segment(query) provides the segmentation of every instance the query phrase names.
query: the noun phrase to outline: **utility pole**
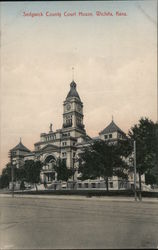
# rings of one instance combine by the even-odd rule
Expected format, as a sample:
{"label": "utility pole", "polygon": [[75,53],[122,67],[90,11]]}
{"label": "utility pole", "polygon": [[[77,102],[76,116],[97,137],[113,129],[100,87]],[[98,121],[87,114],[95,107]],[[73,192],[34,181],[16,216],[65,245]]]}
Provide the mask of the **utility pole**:
{"label": "utility pole", "polygon": [[134,191],[135,201],[137,201],[136,187],[136,141],[134,141]]}

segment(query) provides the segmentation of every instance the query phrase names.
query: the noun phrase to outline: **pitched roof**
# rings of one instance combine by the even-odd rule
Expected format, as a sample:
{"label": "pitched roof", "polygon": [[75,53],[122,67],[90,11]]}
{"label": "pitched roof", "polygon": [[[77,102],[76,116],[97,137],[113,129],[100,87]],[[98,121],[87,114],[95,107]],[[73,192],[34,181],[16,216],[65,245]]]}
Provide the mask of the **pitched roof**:
{"label": "pitched roof", "polygon": [[21,150],[20,151],[30,152],[30,150],[23,145],[21,141],[20,140],[19,144],[17,144],[13,149],[12,147],[11,151]]}
{"label": "pitched roof", "polygon": [[80,100],[79,94],[78,93],[76,89],[76,84],[73,80],[70,85],[70,90],[66,98],[67,100],[67,98],[76,97]]}
{"label": "pitched roof", "polygon": [[106,128],[102,130],[99,134],[103,134],[116,132],[120,132],[120,133],[125,135],[125,133],[115,124],[113,120],[112,121]]}

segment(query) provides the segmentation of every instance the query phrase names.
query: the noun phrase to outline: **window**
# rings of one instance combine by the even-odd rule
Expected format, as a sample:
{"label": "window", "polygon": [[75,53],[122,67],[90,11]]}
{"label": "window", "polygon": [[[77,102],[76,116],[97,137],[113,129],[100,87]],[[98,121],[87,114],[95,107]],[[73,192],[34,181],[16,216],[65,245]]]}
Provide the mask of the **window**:
{"label": "window", "polygon": [[66,124],[71,125],[72,125],[72,119],[68,118],[67,120],[66,118]]}
{"label": "window", "polygon": [[127,187],[127,183],[126,182],[122,180],[121,182],[120,180],[119,187],[120,188],[126,188]]}
{"label": "window", "polygon": [[131,189],[134,190],[134,184],[131,184]]}
{"label": "window", "polygon": [[92,184],[92,188],[96,188],[96,183],[92,183],[91,186]]}
{"label": "window", "polygon": [[104,135],[104,139],[107,139],[108,137],[108,135]]}
{"label": "window", "polygon": [[88,188],[88,183],[86,183],[84,184],[85,188]]}
{"label": "window", "polygon": [[62,156],[65,157],[66,157],[66,152],[62,152]]}
{"label": "window", "polygon": [[63,142],[62,145],[65,146],[67,145],[67,142]]}
{"label": "window", "polygon": [[80,183],[78,183],[78,188],[82,188],[82,184]]}
{"label": "window", "polygon": [[48,181],[52,180],[51,179],[50,175],[48,173]]}
{"label": "window", "polygon": [[109,184],[111,189],[112,187],[113,189],[113,182],[111,182]]}
{"label": "window", "polygon": [[64,137],[68,136],[67,135],[66,133],[61,135]]}
{"label": "window", "polygon": [[112,138],[112,134],[109,134],[109,138]]}

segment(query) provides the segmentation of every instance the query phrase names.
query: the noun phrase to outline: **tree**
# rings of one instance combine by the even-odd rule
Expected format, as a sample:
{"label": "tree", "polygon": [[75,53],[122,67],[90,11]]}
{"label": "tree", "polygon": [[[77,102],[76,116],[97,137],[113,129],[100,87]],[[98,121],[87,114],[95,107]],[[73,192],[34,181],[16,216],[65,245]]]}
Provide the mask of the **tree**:
{"label": "tree", "polygon": [[[129,132],[129,136],[131,139],[136,141],[136,157],[137,169],[139,176],[139,188],[141,192],[141,176],[142,174],[151,172],[155,167],[158,168],[158,130],[158,124],[156,124],[152,121],[147,118],[141,118],[138,124],[134,125]],[[148,185],[151,179],[151,174],[148,180]]]}
{"label": "tree", "polygon": [[39,161],[38,161],[29,160],[25,161],[24,165],[19,168],[20,172],[19,170],[19,178],[22,180],[24,180],[29,183],[35,184],[35,186],[37,191],[37,183],[41,182],[40,181],[40,174],[42,167],[42,163]]}
{"label": "tree", "polygon": [[157,183],[157,179],[155,175],[151,173],[150,169],[146,174],[145,172],[145,181],[147,185],[151,184],[149,185],[155,185],[153,184]]}
{"label": "tree", "polygon": [[123,159],[123,155],[125,154],[125,148],[123,148],[124,143],[122,142],[115,144],[109,143],[111,142],[101,141],[102,140],[92,143],[90,147],[85,148],[84,152],[80,154],[79,165],[79,171],[81,174],[81,178],[82,180],[89,179],[95,179],[98,177],[103,177],[105,181],[107,192],[108,190],[108,179],[114,175],[116,175],[127,179],[127,174],[123,171],[128,168],[126,163]]}
{"label": "tree", "polygon": [[4,169],[3,167],[1,178],[0,176],[0,188],[2,188],[9,187],[9,183],[10,183],[12,179],[11,176],[11,170],[12,172],[11,168],[14,167],[14,181],[16,178],[17,172],[18,170],[16,166],[11,166],[11,165],[9,162]]}
{"label": "tree", "polygon": [[11,180],[11,165],[8,163],[5,168],[3,168],[1,177],[0,178],[0,188],[2,188],[9,187],[9,183]]}
{"label": "tree", "polygon": [[[156,163],[155,165],[151,170],[146,173],[146,178],[145,179],[147,184],[149,184],[154,185],[154,184],[158,186],[158,160],[155,161],[157,161],[157,165]],[[148,178],[148,175],[150,175],[150,178]],[[153,180],[152,178],[153,175]]]}
{"label": "tree", "polygon": [[1,190],[3,188],[5,188],[9,186],[9,180],[7,175],[1,175],[0,178],[0,186]]}
{"label": "tree", "polygon": [[66,162],[60,158],[59,158],[56,165],[55,164],[54,169],[57,173],[57,180],[65,181],[69,181],[68,180],[72,175],[73,174],[72,169],[68,169],[66,165]]}
{"label": "tree", "polygon": [[19,180],[22,182],[26,181],[27,182],[34,184],[35,184],[35,186],[37,191],[37,186],[36,184],[39,183],[40,179],[40,172],[42,168],[42,163],[39,161],[27,160],[23,165],[18,168],[15,166],[11,166],[11,165],[9,162],[7,165],[3,170],[0,179],[0,186],[1,188],[8,187],[11,180],[11,168],[14,167],[14,182],[15,180]]}

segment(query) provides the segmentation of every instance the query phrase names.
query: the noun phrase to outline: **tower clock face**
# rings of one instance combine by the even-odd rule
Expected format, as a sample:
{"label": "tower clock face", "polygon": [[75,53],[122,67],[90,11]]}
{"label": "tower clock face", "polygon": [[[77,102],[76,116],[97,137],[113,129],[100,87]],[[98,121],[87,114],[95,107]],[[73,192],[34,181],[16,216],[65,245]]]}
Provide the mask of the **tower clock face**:
{"label": "tower clock face", "polygon": [[66,105],[66,109],[68,112],[71,108],[71,105],[69,104]]}

